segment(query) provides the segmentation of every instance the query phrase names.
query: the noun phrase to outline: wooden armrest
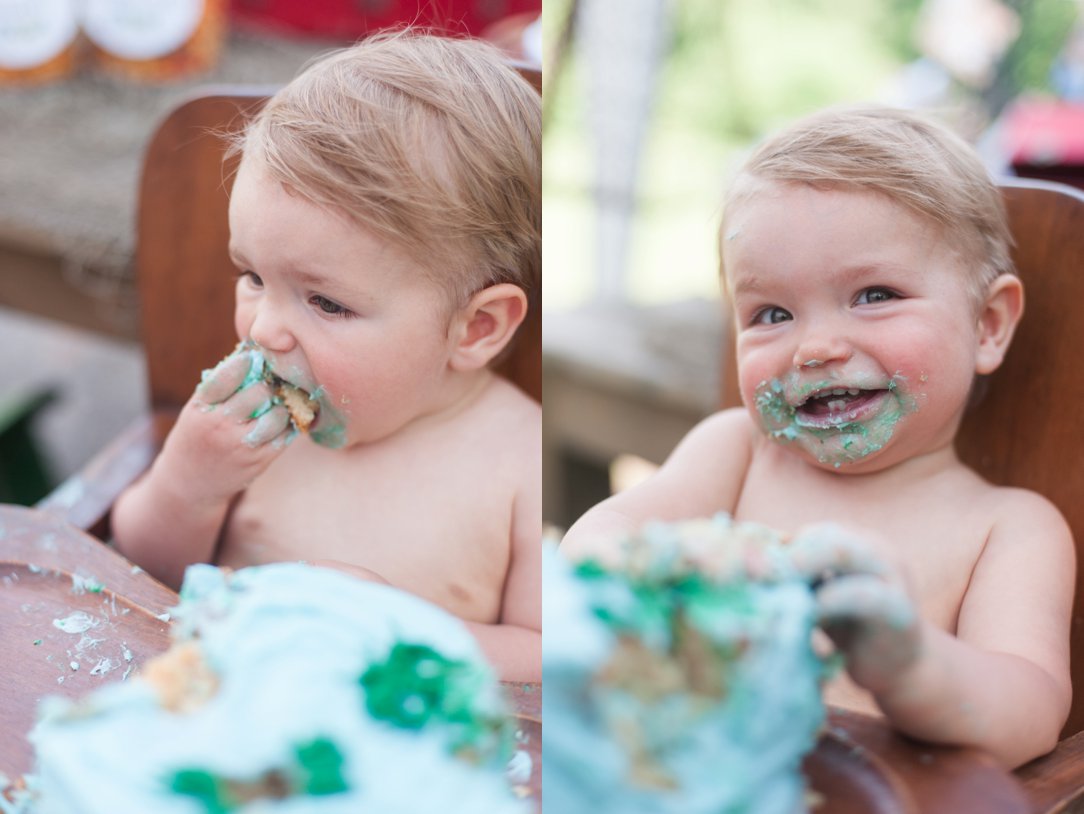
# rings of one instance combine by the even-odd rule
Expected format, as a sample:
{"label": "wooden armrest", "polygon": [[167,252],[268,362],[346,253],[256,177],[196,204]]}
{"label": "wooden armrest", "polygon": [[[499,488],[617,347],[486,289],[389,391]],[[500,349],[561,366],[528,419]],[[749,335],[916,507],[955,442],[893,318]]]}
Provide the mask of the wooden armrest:
{"label": "wooden armrest", "polygon": [[1053,751],[1026,764],[1015,772],[1032,804],[1034,814],[1051,814],[1084,810],[1084,732],[1079,732],[1061,741]]}
{"label": "wooden armrest", "polygon": [[108,516],[117,497],[149,467],[160,446],[154,416],[146,415],[115,439],[79,471],[38,502],[34,507],[104,540],[108,534]]}

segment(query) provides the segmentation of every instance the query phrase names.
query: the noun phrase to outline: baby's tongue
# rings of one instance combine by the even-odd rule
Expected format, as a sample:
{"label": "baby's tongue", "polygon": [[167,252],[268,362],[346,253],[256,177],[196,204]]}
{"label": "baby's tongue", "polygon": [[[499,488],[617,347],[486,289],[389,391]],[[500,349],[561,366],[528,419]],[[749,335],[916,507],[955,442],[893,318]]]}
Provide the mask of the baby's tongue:
{"label": "baby's tongue", "polygon": [[850,412],[867,403],[877,391],[863,391],[853,394],[849,393],[837,394],[826,394],[808,399],[800,408],[801,412],[811,416],[822,417]]}

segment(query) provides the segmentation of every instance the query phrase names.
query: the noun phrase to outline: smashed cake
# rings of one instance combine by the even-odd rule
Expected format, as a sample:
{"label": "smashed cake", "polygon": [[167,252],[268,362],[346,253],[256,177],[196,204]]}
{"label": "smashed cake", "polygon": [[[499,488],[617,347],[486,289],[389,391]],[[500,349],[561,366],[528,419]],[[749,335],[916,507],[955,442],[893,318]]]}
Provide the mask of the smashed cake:
{"label": "smashed cake", "polygon": [[115,814],[120,811],[190,814],[301,814],[370,811],[392,814],[470,813],[524,814],[532,805],[515,794],[506,772],[514,743],[514,724],[498,683],[463,623],[429,603],[382,585],[366,583],[332,570],[297,564],[275,564],[231,572],[205,565],[189,567],[174,618],[172,648],[127,682],[109,685],[77,702],[49,699],[31,736],[37,764],[29,780],[34,814]]}
{"label": "smashed cake", "polygon": [[827,669],[811,641],[816,616],[812,588],[790,565],[784,541],[770,529],[719,516],[714,519],[655,524],[571,563],[549,548],[546,556],[543,661],[545,737],[543,781],[547,806],[566,814],[792,814],[804,810],[805,786],[800,763],[816,742],[825,714],[820,688]]}

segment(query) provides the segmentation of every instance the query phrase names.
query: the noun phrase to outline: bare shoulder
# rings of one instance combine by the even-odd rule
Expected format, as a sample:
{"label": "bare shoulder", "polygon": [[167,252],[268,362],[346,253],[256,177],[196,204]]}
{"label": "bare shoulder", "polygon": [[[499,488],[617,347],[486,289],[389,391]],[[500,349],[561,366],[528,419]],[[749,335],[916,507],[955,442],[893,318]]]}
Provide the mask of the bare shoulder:
{"label": "bare shoulder", "polygon": [[[591,525],[608,526],[618,525],[625,529],[634,528],[650,520],[670,520],[710,516],[721,511],[734,512],[750,463],[757,433],[755,426],[743,409],[732,409],[711,415],[703,420],[686,435],[655,474],[643,482],[603,502],[583,518],[606,516],[609,520],[576,524],[585,530]],[[575,525],[569,535],[578,530]]]}
{"label": "bare shoulder", "polygon": [[991,519],[990,531],[978,567],[981,571],[994,565],[998,565],[1028,573],[1069,574],[1075,576],[1075,549],[1072,532],[1063,515],[1053,503],[1038,493],[1023,488],[987,486],[980,503]]}
{"label": "bare shoulder", "polygon": [[[517,516],[528,518],[533,528],[534,514],[540,513],[541,497],[542,425],[541,406],[517,387],[501,377],[494,376],[486,390],[472,408],[472,414],[467,420],[470,428],[462,434],[462,458],[472,458],[487,474],[486,478],[497,490],[510,490],[514,495]],[[537,539],[541,531],[532,534]]]}
{"label": "bare shoulder", "polygon": [[474,408],[474,416],[488,423],[541,432],[542,414],[540,405],[516,386],[500,376],[494,376]]}
{"label": "bare shoulder", "polygon": [[745,408],[731,408],[711,415],[704,419],[691,430],[675,449],[667,462],[667,466],[682,465],[688,460],[698,466],[722,463],[730,469],[735,463],[748,461],[753,452],[756,441],[761,435]]}
{"label": "bare shoulder", "polygon": [[995,521],[990,542],[1011,537],[1025,536],[1039,545],[1073,548],[1072,533],[1062,513],[1051,501],[1034,491],[1012,487],[990,487],[984,499]]}
{"label": "bare shoulder", "polygon": [[455,421],[463,426],[456,427],[455,433],[476,450],[485,450],[490,460],[505,459],[536,463],[541,457],[542,414],[540,405],[517,387],[501,377],[493,376],[483,392]]}

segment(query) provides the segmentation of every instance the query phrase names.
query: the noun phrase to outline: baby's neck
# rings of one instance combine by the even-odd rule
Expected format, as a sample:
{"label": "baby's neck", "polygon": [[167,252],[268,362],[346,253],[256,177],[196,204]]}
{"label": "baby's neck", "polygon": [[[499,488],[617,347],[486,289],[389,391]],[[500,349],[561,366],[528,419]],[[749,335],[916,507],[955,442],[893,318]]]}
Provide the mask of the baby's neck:
{"label": "baby's neck", "polygon": [[431,409],[418,416],[402,429],[404,430],[423,429],[453,420],[479,401],[495,381],[495,374],[487,368],[466,373],[455,373],[450,376],[440,396],[434,403]]}

